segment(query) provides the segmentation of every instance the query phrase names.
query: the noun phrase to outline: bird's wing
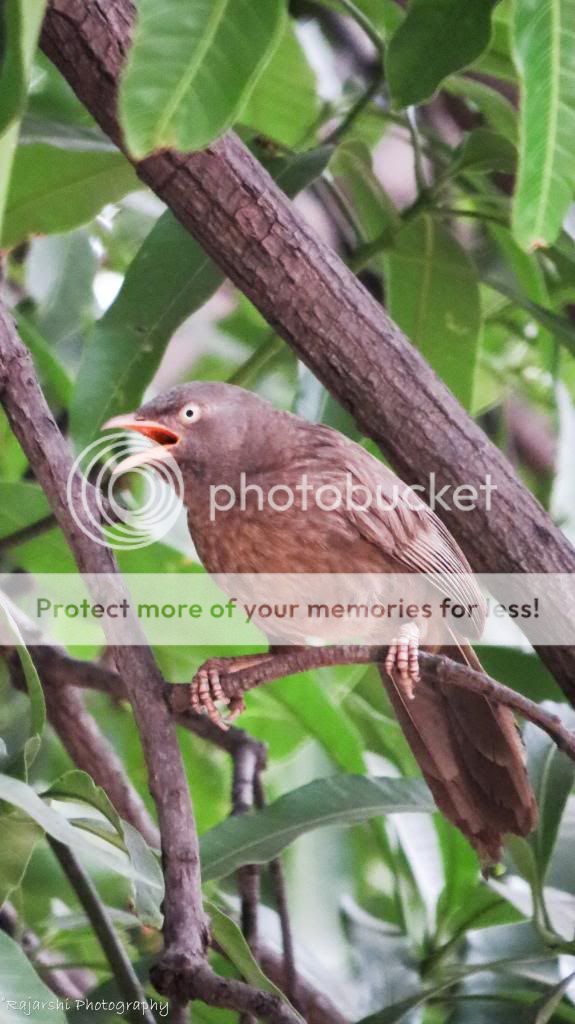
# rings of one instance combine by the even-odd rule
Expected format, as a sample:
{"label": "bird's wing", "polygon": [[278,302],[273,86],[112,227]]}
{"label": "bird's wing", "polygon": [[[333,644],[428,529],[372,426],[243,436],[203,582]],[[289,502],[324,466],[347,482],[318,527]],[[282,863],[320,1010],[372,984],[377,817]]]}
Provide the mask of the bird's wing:
{"label": "bird's wing", "polygon": [[344,471],[356,484],[371,493],[372,500],[366,509],[356,506],[348,510],[348,514],[362,537],[379,548],[386,558],[398,563],[398,570],[426,574],[431,584],[445,596],[469,610],[468,616],[461,620],[461,634],[477,639],[482,633],[485,619],[485,601],[465,556],[442,522],[421,497],[405,484],[390,470],[360,446],[327,428],[322,429],[319,455],[325,466],[330,465]]}

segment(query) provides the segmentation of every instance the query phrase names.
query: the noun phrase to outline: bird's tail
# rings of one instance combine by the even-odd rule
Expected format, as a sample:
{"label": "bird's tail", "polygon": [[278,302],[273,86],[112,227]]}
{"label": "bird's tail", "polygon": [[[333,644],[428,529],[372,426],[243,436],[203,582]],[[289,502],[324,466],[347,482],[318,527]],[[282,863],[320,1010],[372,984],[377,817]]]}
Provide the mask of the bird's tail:
{"label": "bird's tail", "polygon": [[[526,835],[535,827],[537,820],[537,804],[527,776],[523,747],[512,712],[507,708],[491,702],[484,697],[456,687],[434,687],[422,681],[416,687],[414,700],[406,699],[400,687],[382,671],[382,678],[394,709],[415,757],[441,811],[465,834],[476,849],[483,864],[495,862],[500,856],[504,833]],[[481,671],[482,666],[470,645],[458,645],[441,648],[448,657]]]}

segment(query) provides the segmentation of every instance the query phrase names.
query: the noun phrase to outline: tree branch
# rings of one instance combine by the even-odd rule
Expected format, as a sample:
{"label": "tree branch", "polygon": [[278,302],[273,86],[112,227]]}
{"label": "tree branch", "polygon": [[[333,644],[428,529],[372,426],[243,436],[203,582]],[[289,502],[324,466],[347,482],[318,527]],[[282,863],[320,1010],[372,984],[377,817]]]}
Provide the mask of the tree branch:
{"label": "tree branch", "polygon": [[[288,906],[283,867],[281,857],[277,857],[269,863],[269,870],[280,926],[282,938],[283,965],[285,992],[292,1003],[296,1006],[300,1006],[301,987],[296,968],[294,947]],[[260,770],[257,771],[254,780],[254,794],[256,807],[261,810],[265,804],[265,797]]]}
{"label": "tree branch", "polygon": [[50,514],[4,537],[0,538],[0,555],[10,549],[42,535],[57,526],[55,517]]}
{"label": "tree branch", "polygon": [[70,848],[48,836],[48,842],[60,864],[64,873],[75,892],[91,924],[109,963],[114,977],[121,993],[129,1003],[139,1003],[140,1009],[127,1012],[128,1017],[135,1023],[156,1024],[155,1018],[149,1009],[141,1009],[147,1002],[146,997],[131,963],[116,933],[111,919],[92,882],[81,866]]}
{"label": "tree branch", "polygon": [[94,976],[83,968],[63,968],[58,966],[56,954],[49,950],[40,950],[41,942],[38,936],[28,928],[21,929],[15,909],[7,900],[0,908],[0,929],[16,941],[41,975],[48,986],[55,994],[64,999],[82,999],[94,982]]}
{"label": "tree branch", "polygon": [[[575,761],[575,734],[565,728],[558,716],[551,714],[532,701],[512,689],[481,672],[442,656],[419,651],[420,673],[424,684],[453,686],[468,690],[509,708],[547,733],[559,748]],[[337,665],[384,663],[389,646],[339,645],[328,647],[298,648],[270,657],[251,667],[235,669],[228,674],[220,672],[219,682],[224,693],[231,699],[263,684],[301,671]]]}
{"label": "tree branch", "polygon": [[[242,767],[234,769],[232,802],[239,812],[240,806],[249,807],[252,788],[256,806],[263,807],[264,799],[261,775],[266,759],[266,746],[235,725],[224,732],[208,719],[189,710],[185,687],[178,684],[166,684],[166,698],[177,723],[207,742],[218,747],[230,755],[235,767],[239,761]],[[278,857],[269,867],[282,936],[282,955],[278,956],[260,941],[257,952],[265,971],[286,993],[291,1002],[298,1005],[313,1024],[348,1024],[326,997],[296,972],[293,945],[281,861]],[[87,688],[103,693],[115,700],[126,699],[127,695],[121,679],[115,671],[101,664],[75,659],[61,649],[36,643],[27,645],[41,679],[47,701],[57,703],[59,690],[65,689],[67,699],[71,688]],[[112,774],[99,780],[116,809],[126,818],[117,801],[123,797],[114,784],[116,776]],[[85,741],[81,725],[75,728],[81,737],[78,747],[80,752]],[[19,626],[26,637],[26,624],[19,620]],[[90,770],[83,762],[75,760],[78,766]],[[147,841],[159,846],[158,839],[153,843],[153,835]],[[16,665],[20,667],[20,659],[11,659]],[[136,820],[128,818],[138,828],[142,831]],[[150,819],[148,827],[155,828]],[[184,705],[188,710],[178,711]],[[127,779],[124,784],[131,788]]]}
{"label": "tree branch", "polygon": [[[75,659],[59,648],[37,644],[28,646],[43,685],[50,721],[77,766],[87,771],[106,792],[118,812],[138,829],[152,846],[159,846],[159,835],[138,795],[129,782],[113,750],[101,735],[94,720],[86,711],[76,692],[79,687],[94,689],[116,699],[126,699],[126,693],[121,679],[116,672],[99,664]],[[167,700],[177,722],[206,741],[223,749],[231,756],[233,764],[232,799],[233,814],[243,813],[254,805],[263,806],[264,798],[261,773],[266,763],[266,746],[236,726],[224,732],[207,718],[190,712],[179,714],[175,709],[182,701],[188,707],[184,686],[166,684]],[[293,945],[281,862],[279,858],[270,863],[269,870],[281,927],[286,993],[292,1002],[297,1002],[298,981],[295,968]],[[248,866],[238,872],[238,884],[242,906],[242,930],[254,953],[260,954],[257,930],[257,913],[259,868]],[[20,685],[21,667],[18,657],[10,657],[9,662],[14,680]]]}
{"label": "tree branch", "polygon": [[[165,886],[164,911],[164,950],[161,962],[153,970],[160,992],[182,1002],[185,998],[200,998],[211,1005],[252,1012],[273,1024],[294,1024],[297,1018],[291,1009],[274,996],[215,974],[205,961],[209,935],[202,903],[198,838],[189,794],[171,714],[165,698],[165,684],[138,624],[132,620],[133,647],[118,644],[114,625],[107,624],[107,641],[131,703],[142,742],[147,767],[149,784],[158,812]],[[81,572],[90,575],[91,590],[96,600],[105,596],[97,576],[104,573],[106,600],[128,601],[128,595],[109,549],[92,539],[87,512],[80,497],[80,481],[77,476],[70,480],[73,458],[54,420],[40,388],[30,355],[16,334],[12,319],[0,304],[0,398],[10,424],[51,506]]]}
{"label": "tree branch", "polygon": [[164,960],[152,968],[150,975],[157,990],[163,994],[175,995],[188,1000],[201,999],[211,1006],[239,1011],[244,1014],[250,1014],[271,1024],[301,1024],[300,1019],[287,1004],[273,994],[256,989],[240,981],[215,975],[207,966],[192,969],[186,961],[173,958],[171,962]]}
{"label": "tree branch", "polygon": [[[362,430],[377,441],[407,483],[429,485],[429,465],[433,467],[439,487],[469,484],[479,489],[489,476],[497,499],[495,511],[480,507],[467,511],[455,508],[441,515],[468,555],[476,572],[575,572],[575,551],[529,492],[518,480],[504,457],[465,412],[393,322],[330,248],[323,244],[234,134],[229,134],[206,149],[188,156],[167,150],[136,164],[137,173],[160,197],[226,273],[333,394],[352,412]],[[134,11],[130,0],[117,0],[113,5],[100,0],[51,0],[42,35],[43,48],[105,131],[121,147],[122,141],[116,114],[116,90],[131,31]],[[575,702],[575,647],[543,647],[538,651],[571,701]],[[565,615],[565,603],[559,593],[555,609],[558,619]]]}
{"label": "tree branch", "polygon": [[[445,657],[420,651],[419,656],[422,678],[432,684],[451,685],[470,690],[508,707],[546,732],[561,750],[575,760],[575,735],[565,728],[558,717],[547,712],[533,701],[507,686],[476,670]],[[237,727],[224,731],[220,729],[206,717],[198,715],[189,707],[188,686],[180,684],[166,684],[167,701],[178,723],[230,752],[244,743],[247,734]],[[99,690],[118,696],[123,696],[122,682],[118,675],[110,670],[92,663],[77,661],[64,654],[59,675],[62,681]],[[384,662],[388,647],[348,646],[306,649],[307,664],[318,669],[326,665]],[[235,671],[232,677],[234,686],[245,691],[297,671],[301,652],[294,649],[259,666]],[[37,651],[51,650],[45,647],[34,649],[34,659]]]}
{"label": "tree branch", "polygon": [[[151,792],[158,810],[166,884],[165,938],[168,949],[173,945],[187,952],[192,960],[202,961],[207,944],[207,929],[202,909],[197,835],[185,777],[171,718],[164,699],[164,682],[142,633],[134,633],[135,647],[114,646],[115,635],[112,627],[108,636],[116,664],[133,707],[144,748]],[[36,478],[46,495],[82,573],[106,574],[106,586],[118,601],[128,597],[113,558],[106,547],[91,540],[86,511],[79,494],[79,477],[72,482],[71,496],[76,516],[67,502],[67,482],[73,465],[71,454],[57,427],[38,384],[29,353],[17,336],[11,319],[0,306],[0,397],[13,431],[27,456]]]}

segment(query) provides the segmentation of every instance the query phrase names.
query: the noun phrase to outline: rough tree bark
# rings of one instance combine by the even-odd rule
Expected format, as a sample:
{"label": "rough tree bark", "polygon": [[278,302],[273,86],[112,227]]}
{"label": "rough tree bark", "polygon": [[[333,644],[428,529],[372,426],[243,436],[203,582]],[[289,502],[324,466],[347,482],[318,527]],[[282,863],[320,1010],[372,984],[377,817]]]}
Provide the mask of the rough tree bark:
{"label": "rough tree bark", "polygon": [[[440,486],[481,485],[489,476],[495,488],[494,509],[453,510],[441,514],[478,572],[575,572],[575,551],[526,488],[521,485],[504,457],[466,413],[384,311],[329,247],[322,243],[235,135],[229,134],[202,152],[186,155],[167,150],[135,165],[138,175],[152,188],[323,383],[352,412],[362,430],[377,441],[407,483],[427,485],[430,466]],[[131,1],[50,0],[41,45],[107,134],[121,147],[121,134],[116,116],[116,87],[132,29],[133,11]],[[571,701],[575,703],[575,647],[542,647],[539,652]],[[558,616],[565,612],[560,595],[554,607]]]}

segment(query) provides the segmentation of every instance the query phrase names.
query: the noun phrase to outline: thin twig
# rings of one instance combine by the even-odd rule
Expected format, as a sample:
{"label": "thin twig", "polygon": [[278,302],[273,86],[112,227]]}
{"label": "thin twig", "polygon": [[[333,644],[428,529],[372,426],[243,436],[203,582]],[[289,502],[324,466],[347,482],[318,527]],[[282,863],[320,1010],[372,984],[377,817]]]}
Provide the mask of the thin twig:
{"label": "thin twig", "polygon": [[58,522],[53,514],[49,514],[33,523],[21,528],[6,536],[0,539],[0,556],[4,552],[36,538],[56,527]]}
{"label": "thin twig", "polygon": [[[294,1006],[299,1007],[299,981],[296,968],[294,946],[287,897],[283,867],[280,856],[270,861],[269,868],[271,882],[281,930],[284,980],[284,991]],[[256,808],[261,809],[265,806],[265,796],[260,770],[254,777],[254,792]]]}
{"label": "thin twig", "polygon": [[163,994],[176,993],[182,998],[192,999],[200,999],[212,1006],[252,1014],[257,1018],[270,1024],[301,1024],[301,1018],[279,997],[236,980],[215,975],[207,965],[192,969],[183,961],[176,961],[171,965],[165,960],[152,969],[151,975],[158,991]]}
{"label": "thin twig", "polygon": [[345,9],[347,14],[360,26],[375,48],[377,55],[377,65],[375,74],[373,79],[357,100],[351,107],[343,119],[328,135],[323,141],[327,145],[335,145],[340,142],[362,112],[369,104],[381,87],[383,72],[383,64],[384,44],[382,39],[370,20],[352,0],[340,0],[341,4]]}
{"label": "thin twig", "polygon": [[270,367],[281,353],[286,350],[285,342],[274,332],[270,332],[252,354],[228,379],[228,383],[243,387],[252,386],[258,380],[262,373]]}
{"label": "thin twig", "polygon": [[94,975],[84,967],[61,966],[56,961],[56,954],[49,950],[40,950],[41,943],[39,937],[30,929],[21,927],[15,909],[7,900],[0,908],[0,929],[16,941],[41,975],[44,981],[55,994],[64,999],[82,999],[94,983]]}
{"label": "thin twig", "polygon": [[417,187],[418,195],[425,193],[429,190],[425,175],[421,143],[417,121],[416,107],[411,106],[407,108],[406,117],[413,151],[415,179]]}
{"label": "thin twig", "polygon": [[[28,647],[40,676],[49,708],[61,700],[64,719],[70,706],[70,689],[88,688],[105,694],[115,700],[126,699],[125,689],[117,673],[105,665],[73,658],[60,648],[35,644]],[[238,813],[242,804],[246,809],[250,801],[249,794],[253,788],[256,806],[261,806],[264,799],[261,777],[266,761],[266,746],[236,726],[224,732],[204,716],[190,713],[173,715],[177,722],[206,742],[218,747],[230,755],[234,764],[232,804]],[[269,867],[282,936],[283,954],[280,966],[272,951],[258,940],[258,952],[270,973],[294,1005],[298,1005],[296,990],[304,1013],[308,1004],[313,1007],[318,1022],[340,1020],[326,996],[296,976],[294,952],[281,862],[278,857]],[[118,812],[140,830],[152,845],[158,845],[157,833],[146,834],[141,821],[128,814],[123,803],[123,787],[115,786],[116,774],[106,772],[98,780]],[[82,758],[84,747],[90,749],[91,744],[81,719],[75,718],[72,729],[77,741],[74,750],[67,748],[77,766],[92,773],[93,768]],[[166,684],[168,700],[173,707],[178,703],[174,698],[183,695],[186,688],[176,685]],[[170,1009],[170,1020],[178,1021],[176,1010],[185,1022],[188,1018],[188,1009],[182,1005]],[[10,667],[20,666],[20,660],[9,658]],[[18,670],[13,670],[12,680],[19,686]],[[24,633],[27,625],[21,617],[19,624]],[[148,830],[155,828],[148,818]],[[128,780],[124,778],[124,786],[131,788]],[[107,755],[101,758],[106,763]]]}
{"label": "thin twig", "polygon": [[127,1009],[127,1014],[134,1024],[156,1024],[155,1018],[147,1006],[147,999],[137,976],[122,944],[116,934],[112,921],[91,880],[81,866],[70,848],[47,835],[48,841],[88,918],[105,954],[119,989],[129,1004],[138,1004],[138,1009]]}
{"label": "thin twig", "polygon": [[[254,779],[258,769],[259,759],[257,747],[248,741],[237,749],[233,757],[232,796],[232,815],[240,815],[251,810],[254,803]],[[260,869],[258,865],[246,865],[238,870],[238,886],[241,904],[241,923],[242,931],[253,953],[257,958],[258,938],[258,914],[260,895]]]}

